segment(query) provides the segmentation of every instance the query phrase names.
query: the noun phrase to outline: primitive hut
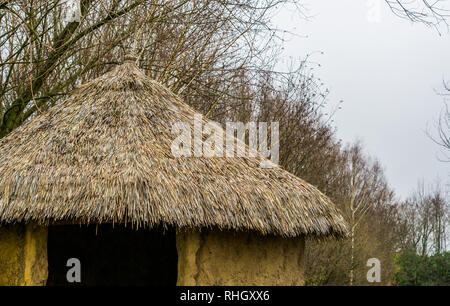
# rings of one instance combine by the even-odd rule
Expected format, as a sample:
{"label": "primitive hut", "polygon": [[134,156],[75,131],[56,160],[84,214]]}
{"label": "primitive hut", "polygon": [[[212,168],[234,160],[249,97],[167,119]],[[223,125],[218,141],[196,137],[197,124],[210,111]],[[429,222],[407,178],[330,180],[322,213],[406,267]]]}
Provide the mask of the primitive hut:
{"label": "primitive hut", "polygon": [[177,136],[171,130],[174,123],[182,122],[192,127],[195,111],[169,90],[144,74],[137,66],[130,55],[122,65],[77,89],[63,102],[25,123],[0,141],[0,285],[24,285],[67,284],[68,259],[75,258],[81,263],[81,284],[266,285],[303,285],[305,235],[342,236],[346,234],[345,222],[333,203],[316,188],[279,167],[262,168],[257,157],[173,157],[171,146]]}

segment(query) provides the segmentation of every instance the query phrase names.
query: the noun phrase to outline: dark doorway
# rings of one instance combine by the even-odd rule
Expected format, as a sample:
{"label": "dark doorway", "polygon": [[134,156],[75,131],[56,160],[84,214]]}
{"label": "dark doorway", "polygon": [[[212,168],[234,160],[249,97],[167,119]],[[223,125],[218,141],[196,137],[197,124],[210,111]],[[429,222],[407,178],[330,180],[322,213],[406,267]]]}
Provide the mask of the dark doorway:
{"label": "dark doorway", "polygon": [[[149,230],[145,229],[136,230],[122,225],[106,225],[91,225],[87,226],[71,225],[50,226],[48,233],[48,278],[47,285],[82,285],[86,286],[105,285],[176,285],[177,275],[177,258],[175,230],[158,228]],[[75,258],[79,260],[81,268],[81,282],[68,282],[66,275],[73,265],[66,267],[69,258]]]}

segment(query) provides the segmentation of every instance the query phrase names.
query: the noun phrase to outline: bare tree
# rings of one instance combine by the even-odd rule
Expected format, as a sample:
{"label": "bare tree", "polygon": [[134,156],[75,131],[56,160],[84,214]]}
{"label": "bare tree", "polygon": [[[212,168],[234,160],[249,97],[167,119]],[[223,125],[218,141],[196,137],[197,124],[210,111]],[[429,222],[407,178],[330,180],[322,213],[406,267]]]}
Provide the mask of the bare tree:
{"label": "bare tree", "polygon": [[348,166],[348,174],[344,176],[347,186],[348,196],[344,203],[344,212],[349,223],[350,227],[350,256],[349,279],[349,285],[354,285],[355,258],[356,236],[357,230],[361,223],[365,218],[368,212],[381,202],[385,202],[387,198],[391,198],[391,192],[387,185],[382,169],[378,161],[372,161],[362,153],[362,147],[360,143],[356,143],[344,150]]}
{"label": "bare tree", "polygon": [[444,91],[439,91],[436,93],[444,98],[444,107],[440,114],[436,124],[433,128],[433,131],[428,130],[428,127],[426,132],[429,138],[443,149],[442,151],[443,157],[439,156],[438,158],[440,161],[449,162],[450,160],[450,112],[448,107],[447,100],[450,95],[450,85],[444,81],[443,83]]}
{"label": "bare tree", "polygon": [[350,226],[350,234],[348,240],[339,242],[331,241],[319,242],[309,241],[307,252],[309,260],[306,272],[308,284],[323,285],[356,285],[367,284],[366,277],[366,268],[365,264],[368,258],[375,257],[383,261],[382,269],[385,276],[383,280],[384,284],[389,284],[389,277],[392,273],[391,259],[395,251],[393,225],[396,225],[393,210],[394,193],[388,185],[381,166],[378,162],[363,154],[361,143],[356,143],[340,149],[337,153],[336,163],[333,168],[327,168],[330,177],[335,177],[336,181],[328,186],[327,192],[339,207]]}
{"label": "bare tree", "polygon": [[435,0],[431,1],[427,0],[385,0],[385,1],[393,13],[401,18],[405,18],[413,22],[419,22],[437,29],[441,25],[448,26],[448,17],[450,17],[450,8],[444,4],[446,4],[444,0]]}
{"label": "bare tree", "polygon": [[[443,149],[443,157],[439,157],[440,160],[446,162],[450,161],[450,114],[447,103],[445,106],[440,115],[436,126],[437,136],[433,135],[434,133],[427,131],[428,136]],[[446,97],[450,92],[450,89],[446,83],[445,88],[448,93],[445,93]]]}
{"label": "bare tree", "polygon": [[405,202],[401,203],[398,210],[400,214],[398,227],[399,246],[401,250],[409,252],[414,252],[423,256],[438,254],[446,250],[447,235],[449,223],[449,203],[438,181],[430,190],[426,189],[423,182],[419,182],[417,189],[414,192]]}
{"label": "bare tree", "polygon": [[286,0],[247,0],[236,2],[217,0],[194,1],[190,0],[163,1],[159,0],[80,0],[81,19],[66,23],[62,17],[64,2],[56,0],[40,1],[17,0],[1,2],[0,9],[0,139],[29,118],[57,103],[71,90],[78,85],[100,75],[122,60],[124,53],[135,52],[139,58],[139,65],[151,76],[163,83],[190,103],[195,104],[207,112],[222,103],[230,88],[237,80],[241,70],[257,72],[271,66],[276,45],[271,42],[277,39],[277,30],[270,26],[270,16],[277,6]]}

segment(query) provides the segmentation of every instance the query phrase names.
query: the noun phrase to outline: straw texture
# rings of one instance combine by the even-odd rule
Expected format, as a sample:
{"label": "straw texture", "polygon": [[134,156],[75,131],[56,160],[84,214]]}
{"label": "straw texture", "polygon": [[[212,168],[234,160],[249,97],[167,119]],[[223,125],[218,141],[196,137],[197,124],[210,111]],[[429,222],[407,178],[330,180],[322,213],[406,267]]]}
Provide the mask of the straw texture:
{"label": "straw texture", "polygon": [[188,123],[192,128],[195,111],[167,89],[147,76],[130,60],[98,78],[83,85],[62,103],[22,125],[0,141],[0,223],[36,221],[45,224],[69,220],[86,223],[131,223],[136,226],[153,226],[160,223],[174,225],[179,228],[196,227],[242,230],[255,230],[265,234],[274,234],[291,237],[303,234],[342,236],[346,234],[346,224],[333,203],[316,188],[279,167],[264,169],[260,167],[260,160],[256,158],[194,157],[175,158],[171,151],[171,143],[178,135],[171,133],[172,124],[179,121]]}

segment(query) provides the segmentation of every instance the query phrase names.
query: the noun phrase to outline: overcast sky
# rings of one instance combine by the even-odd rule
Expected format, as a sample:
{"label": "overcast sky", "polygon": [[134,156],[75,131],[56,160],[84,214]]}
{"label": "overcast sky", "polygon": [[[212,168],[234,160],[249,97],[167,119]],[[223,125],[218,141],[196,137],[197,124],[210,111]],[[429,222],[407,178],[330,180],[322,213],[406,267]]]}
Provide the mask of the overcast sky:
{"label": "overcast sky", "polygon": [[447,183],[449,164],[438,161],[439,147],[433,143],[426,134],[427,126],[432,130],[444,105],[443,98],[435,94],[435,90],[441,90],[444,78],[450,81],[450,35],[445,32],[440,37],[436,31],[419,24],[413,24],[392,14],[382,0],[380,2],[379,22],[374,22],[370,16],[367,1],[341,0],[307,0],[310,15],[314,16],[308,21],[302,20],[289,9],[284,9],[274,18],[274,22],[278,27],[299,34],[285,42],[284,58],[302,58],[305,54],[319,51],[311,58],[322,66],[315,68],[315,75],[321,79],[331,91],[329,98],[331,104],[335,105],[339,100],[343,100],[342,109],[336,113],[334,120],[339,138],[346,142],[362,139],[367,153],[379,159],[384,166],[389,183],[393,186],[398,196],[404,198],[416,187],[419,180],[424,179],[425,183],[431,183],[438,177]]}

